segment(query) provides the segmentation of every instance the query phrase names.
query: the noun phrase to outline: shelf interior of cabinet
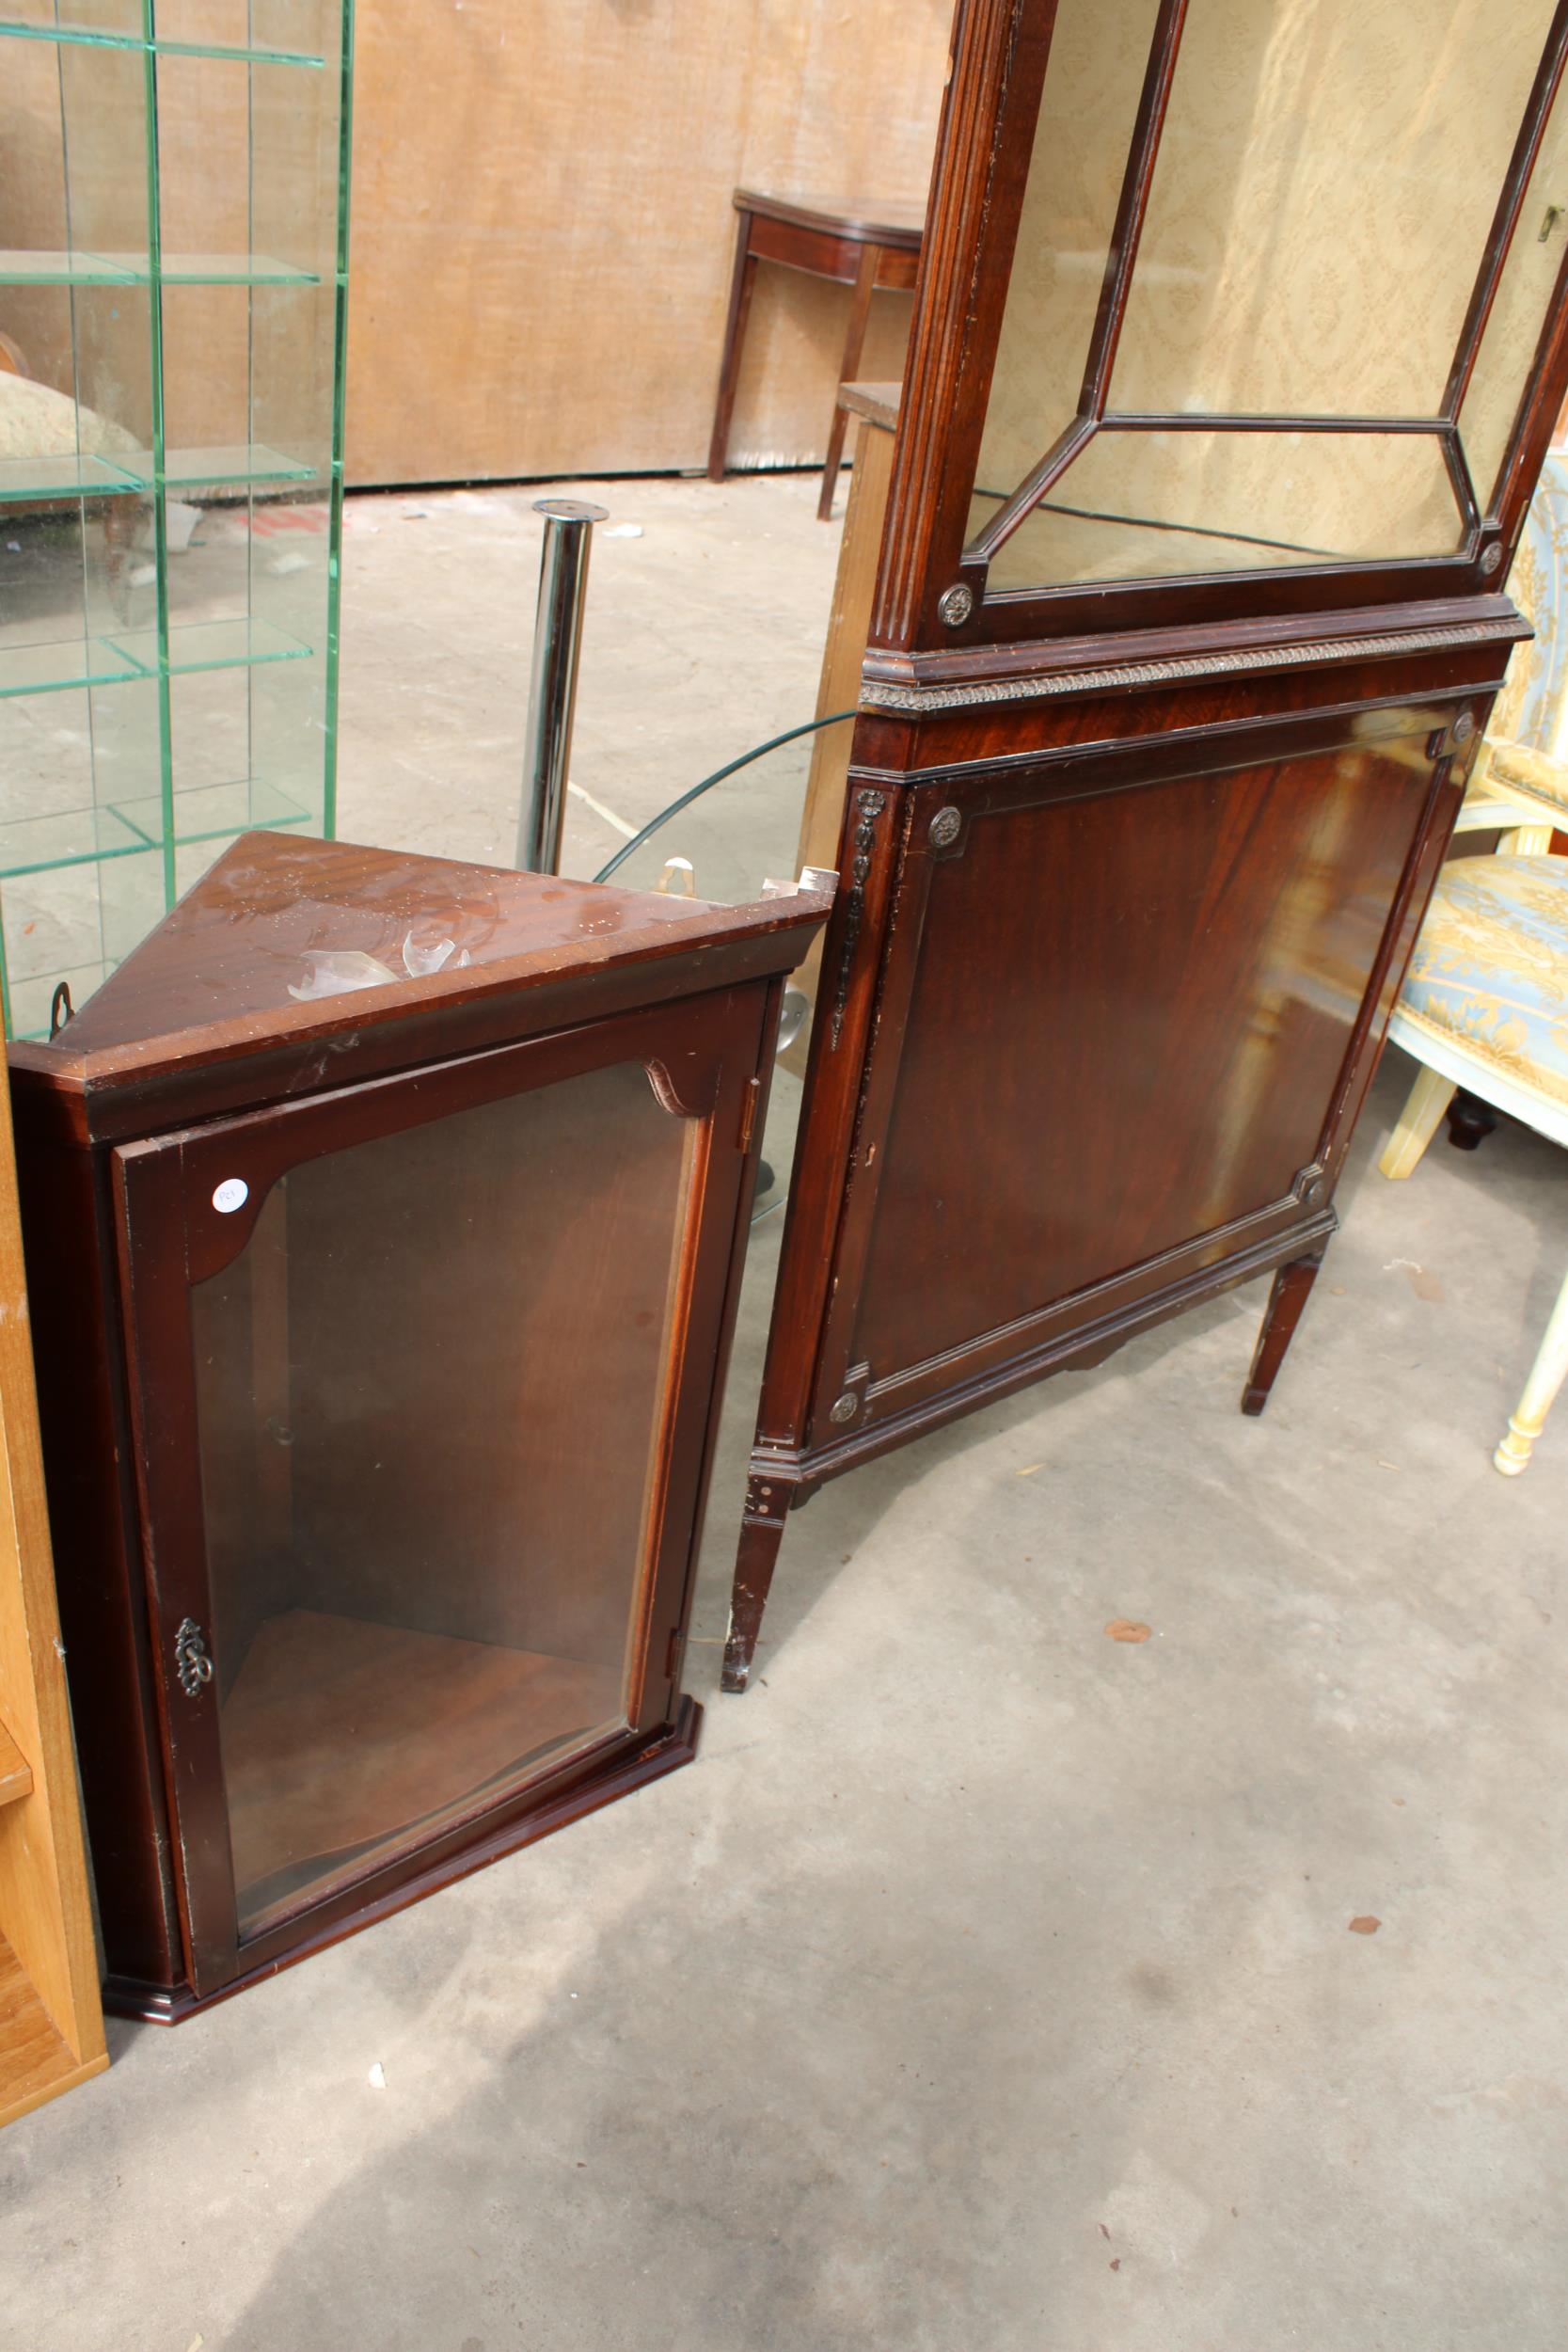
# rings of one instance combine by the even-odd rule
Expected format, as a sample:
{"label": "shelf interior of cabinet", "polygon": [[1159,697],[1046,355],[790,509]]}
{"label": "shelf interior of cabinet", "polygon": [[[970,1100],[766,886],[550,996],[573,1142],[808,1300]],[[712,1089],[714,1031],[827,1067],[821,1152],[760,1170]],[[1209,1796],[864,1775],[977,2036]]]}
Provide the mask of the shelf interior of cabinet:
{"label": "shelf interior of cabinet", "polygon": [[[248,830],[331,828],[331,727],[315,715],[333,691],[332,453],[341,420],[325,397],[343,271],[341,194],[316,173],[317,143],[335,137],[346,169],[341,88],[343,14],[330,0],[0,0],[0,89],[58,87],[58,107],[40,103],[40,186],[54,165],[55,201],[0,224],[0,301],[23,302],[32,327],[22,456],[0,453],[0,556],[7,611],[0,635],[0,768],[8,782],[0,841],[6,919],[0,948],[0,1001],[14,1034],[46,1034],[53,985],[66,979],[80,1005],[225,842]],[[245,545],[274,528],[265,501],[297,493],[323,505],[309,550]],[[230,170],[203,179],[198,147],[214,120],[241,134]],[[203,536],[176,504],[216,511]],[[226,396],[197,395],[210,367]]]}
{"label": "shelf interior of cabinet", "polygon": [[[174,844],[181,846],[231,837],[247,831],[280,829],[310,822],[310,813],[300,805],[299,796],[256,778],[174,791]],[[153,794],[111,804],[105,811],[134,833],[137,849],[163,846],[163,802]],[[7,870],[0,850],[0,875]]]}
{"label": "shelf interior of cabinet", "polygon": [[32,1981],[4,1936],[0,1934],[0,2122],[27,2110],[83,2070],[52,2020]]}
{"label": "shelf interior of cabinet", "polygon": [[[110,496],[151,490],[157,479],[152,453],[133,451],[107,456],[74,453],[0,461],[0,502]],[[318,477],[318,469],[261,443],[173,450],[166,453],[163,483],[186,486],[311,482]]]}
{"label": "shelf interior of cabinet", "polygon": [[152,845],[148,836],[129,824],[119,812],[108,806],[92,806],[20,818],[0,824],[0,877],[8,878],[147,851]]}
{"label": "shelf interior of cabinet", "polygon": [[117,966],[114,959],[102,958],[92,962],[76,962],[41,973],[8,978],[7,992],[8,1037],[40,1041],[50,1038],[52,1003],[57,984],[66,983],[73,1008],[82,1007]]}
{"label": "shelf interior of cabinet", "polygon": [[151,51],[154,55],[225,59],[245,64],[284,65],[320,71],[327,62],[323,55],[272,46],[195,41],[155,37],[150,40],[136,34],[112,31],[87,24],[62,23],[33,24],[8,18],[0,19],[0,38],[12,38],[109,49]]}
{"label": "shelf interior of cabinet", "polygon": [[54,455],[15,458],[0,461],[0,502],[18,501],[37,501],[53,498],[100,497],[124,493],[136,485],[110,461],[103,457],[72,452]]}
{"label": "shelf interior of cabinet", "polygon": [[0,698],[127,682],[153,674],[129,651],[92,637],[0,648]]}
{"label": "shelf interior of cabinet", "polygon": [[[156,792],[135,799],[0,822],[0,878],[10,878],[66,866],[126,857],[163,848],[163,801]],[[277,829],[310,823],[310,812],[300,805],[300,796],[256,778],[174,792],[174,844],[181,846],[234,836],[245,831]]]}
{"label": "shelf interior of cabinet", "polygon": [[[166,450],[162,478],[166,484],[189,486],[287,481],[304,483],[316,478],[316,469],[262,443]],[[140,488],[150,487],[155,480],[154,458],[150,452],[118,453],[112,462],[123,471],[127,485]]]}
{"label": "shelf interior of cabinet", "polygon": [[34,1779],[32,1768],[9,1732],[0,1724],[0,1807],[19,1801],[33,1792]]}
{"label": "shelf interior of cabinet", "polygon": [[315,286],[321,282],[319,274],[270,255],[255,253],[167,253],[160,256],[155,267],[148,252],[106,253],[78,249],[0,248],[0,286],[147,286],[157,280],[166,285]]}
{"label": "shelf interior of cabinet", "polygon": [[[231,667],[251,667],[277,661],[308,658],[312,648],[262,619],[243,618],[177,624],[168,630],[167,671],[172,675]],[[159,637],[155,628],[107,633],[103,642],[110,653],[135,665],[128,675],[155,675],[159,666]]]}
{"label": "shelf interior of cabinet", "polygon": [[[0,648],[0,698],[132,682],[159,675],[160,654],[158,632],[151,627],[103,635]],[[166,674],[172,675],[309,659],[313,648],[261,619],[243,618],[177,625],[168,631]]]}
{"label": "shelf interior of cabinet", "polygon": [[223,1751],[242,1929],[254,1933],[265,1920],[362,1873],[378,1859],[429,1833],[437,1820],[502,1788],[582,1741],[624,1724],[620,1668],[296,1608],[266,1622],[258,1632],[222,1710]]}

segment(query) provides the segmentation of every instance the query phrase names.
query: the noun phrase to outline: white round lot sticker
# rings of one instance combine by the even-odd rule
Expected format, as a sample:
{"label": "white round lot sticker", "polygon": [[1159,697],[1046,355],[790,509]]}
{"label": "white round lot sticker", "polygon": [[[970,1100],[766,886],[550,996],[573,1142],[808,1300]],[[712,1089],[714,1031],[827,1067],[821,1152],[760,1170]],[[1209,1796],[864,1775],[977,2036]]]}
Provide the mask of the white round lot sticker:
{"label": "white round lot sticker", "polygon": [[248,1199],[248,1184],[242,1179],[235,1177],[225,1180],[218,1184],[212,1197],[213,1205],[220,1214],[229,1214],[238,1211]]}

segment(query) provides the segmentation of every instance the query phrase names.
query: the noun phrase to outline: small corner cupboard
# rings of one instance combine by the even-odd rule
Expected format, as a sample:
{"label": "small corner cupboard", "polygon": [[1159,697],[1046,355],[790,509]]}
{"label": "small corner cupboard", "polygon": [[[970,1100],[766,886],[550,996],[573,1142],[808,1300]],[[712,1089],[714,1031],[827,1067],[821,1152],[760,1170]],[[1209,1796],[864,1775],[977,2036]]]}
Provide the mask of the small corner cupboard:
{"label": "small corner cupboard", "polygon": [[699,1713],[679,1689],[692,1574],[783,983],[826,913],[825,898],[785,895],[734,908],[261,833],[237,842],[49,1043],[15,1043],[11,1057],[51,1519],[112,2008],[172,2021],[689,1758]]}

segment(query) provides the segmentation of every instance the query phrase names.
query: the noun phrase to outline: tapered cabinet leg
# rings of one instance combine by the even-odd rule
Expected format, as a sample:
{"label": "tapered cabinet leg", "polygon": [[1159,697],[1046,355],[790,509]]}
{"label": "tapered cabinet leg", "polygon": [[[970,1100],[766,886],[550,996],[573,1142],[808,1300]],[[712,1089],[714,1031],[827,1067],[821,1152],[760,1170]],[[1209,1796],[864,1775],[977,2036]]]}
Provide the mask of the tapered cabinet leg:
{"label": "tapered cabinet leg", "polygon": [[742,211],[737,216],[737,230],[722,356],[710,441],[707,471],[710,481],[721,481],[724,477],[729,436],[756,267],[756,257],[749,251],[752,215]]}
{"label": "tapered cabinet leg", "polygon": [[1419,1070],[1399,1120],[1378,1163],[1379,1171],[1391,1181],[1408,1178],[1419,1162],[1455,1092],[1455,1083],[1424,1067]]}
{"label": "tapered cabinet leg", "polygon": [[1261,1414],[1321,1265],[1322,1250],[1283,1266],[1275,1278],[1247,1385],[1242,1402],[1243,1412],[1253,1417]]}
{"label": "tapered cabinet leg", "polygon": [[[880,255],[879,247],[869,245],[863,246],[852,292],[849,322],[840,369],[840,382],[853,381],[859,370]],[[847,423],[847,411],[835,400],[818,503],[818,519],[831,519]]]}
{"label": "tapered cabinet leg", "polygon": [[747,1689],[759,1632],[783,1537],[791,1491],[782,1481],[753,1474],[749,1483],[732,1596],[730,1621],[722,1675],[722,1689],[736,1694]]}
{"label": "tapered cabinet leg", "polygon": [[1510,1418],[1508,1431],[1493,1455],[1496,1469],[1505,1475],[1517,1476],[1527,1466],[1548,1412],[1568,1375],[1568,1280],[1560,1291],[1519,1405]]}

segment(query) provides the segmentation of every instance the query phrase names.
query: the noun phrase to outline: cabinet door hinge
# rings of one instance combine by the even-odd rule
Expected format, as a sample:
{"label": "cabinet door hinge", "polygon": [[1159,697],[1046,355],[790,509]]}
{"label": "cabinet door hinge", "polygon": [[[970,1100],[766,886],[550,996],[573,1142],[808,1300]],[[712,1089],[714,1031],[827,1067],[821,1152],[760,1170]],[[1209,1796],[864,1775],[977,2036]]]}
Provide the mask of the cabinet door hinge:
{"label": "cabinet door hinge", "polygon": [[737,1148],[743,1154],[751,1149],[757,1109],[761,1094],[761,1079],[753,1077],[746,1083],[742,1100]]}
{"label": "cabinet door hinge", "polygon": [[677,1671],[681,1640],[681,1629],[678,1625],[671,1629],[667,1646],[665,1668],[665,1680],[673,1682]]}

